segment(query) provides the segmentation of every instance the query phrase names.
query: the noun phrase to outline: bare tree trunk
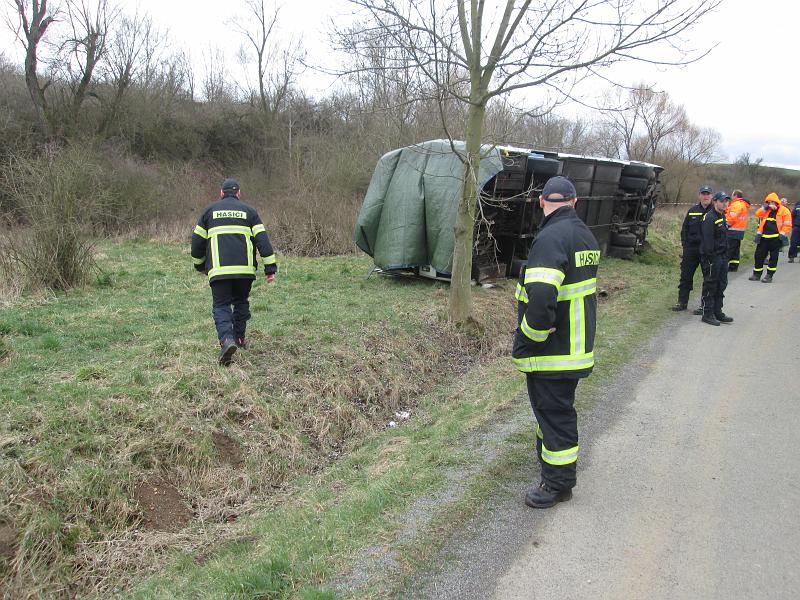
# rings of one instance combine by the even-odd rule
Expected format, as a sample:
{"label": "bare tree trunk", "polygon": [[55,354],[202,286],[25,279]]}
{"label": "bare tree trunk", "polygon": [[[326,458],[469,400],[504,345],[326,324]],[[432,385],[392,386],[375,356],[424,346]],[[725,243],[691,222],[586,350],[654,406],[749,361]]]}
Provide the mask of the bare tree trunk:
{"label": "bare tree trunk", "polygon": [[46,84],[42,86],[39,81],[37,72],[38,62],[37,52],[39,44],[49,26],[54,20],[53,15],[48,15],[47,0],[30,0],[31,14],[29,19],[25,0],[13,0],[20,21],[23,37],[19,38],[26,51],[24,63],[26,84],[32,101],[41,132],[46,139],[52,135],[47,118],[47,106],[45,94]]}
{"label": "bare tree trunk", "polygon": [[469,108],[466,135],[466,156],[463,192],[459,205],[456,219],[453,268],[450,290],[450,317],[453,322],[463,324],[472,320],[472,299],[470,286],[472,265],[473,231],[477,196],[478,198],[477,181],[481,157],[481,144],[486,110],[483,104],[471,104]]}

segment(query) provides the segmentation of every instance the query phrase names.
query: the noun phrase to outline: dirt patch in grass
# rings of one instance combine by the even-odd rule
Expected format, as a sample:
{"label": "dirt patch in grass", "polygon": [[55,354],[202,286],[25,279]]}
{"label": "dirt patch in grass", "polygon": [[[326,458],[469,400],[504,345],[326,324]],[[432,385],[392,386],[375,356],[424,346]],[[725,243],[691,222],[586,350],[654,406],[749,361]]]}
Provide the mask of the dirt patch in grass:
{"label": "dirt patch in grass", "polygon": [[241,449],[236,441],[224,432],[218,431],[214,431],[212,435],[213,442],[221,462],[232,466],[236,468],[241,468],[244,463],[244,458]]}
{"label": "dirt patch in grass", "polygon": [[9,561],[13,559],[16,551],[16,546],[17,532],[12,526],[6,523],[0,523],[0,561]]}
{"label": "dirt patch in grass", "polygon": [[137,485],[134,489],[133,498],[139,507],[142,524],[145,530],[158,531],[178,531],[190,522],[193,515],[175,486],[160,477],[155,477]]}

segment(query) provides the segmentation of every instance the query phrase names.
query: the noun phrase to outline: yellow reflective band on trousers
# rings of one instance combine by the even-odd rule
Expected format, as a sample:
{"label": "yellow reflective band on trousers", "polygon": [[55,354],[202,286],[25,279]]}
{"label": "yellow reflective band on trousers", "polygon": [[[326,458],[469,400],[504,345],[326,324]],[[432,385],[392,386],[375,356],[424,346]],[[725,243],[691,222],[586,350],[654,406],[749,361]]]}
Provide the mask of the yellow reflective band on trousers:
{"label": "yellow reflective band on trousers", "polygon": [[543,342],[547,340],[549,334],[549,330],[539,330],[531,328],[528,324],[524,315],[520,324],[520,328],[524,335],[530,339],[535,342]]}
{"label": "yellow reflective band on trousers", "polygon": [[274,254],[270,255],[270,256],[263,258],[263,263],[266,265],[276,264],[276,258]]}
{"label": "yellow reflective band on trousers", "polygon": [[537,282],[550,284],[559,289],[566,275],[561,271],[557,269],[538,267],[533,267],[531,268],[527,268],[525,272],[524,284],[526,285]]}
{"label": "yellow reflective band on trousers", "polygon": [[536,431],[536,435],[541,441],[543,438],[543,433],[538,423],[537,424]]}
{"label": "yellow reflective band on trousers", "polygon": [[552,451],[548,449],[542,444],[541,456],[543,461],[549,464],[558,466],[570,464],[576,462],[578,458],[579,446],[576,446],[565,450],[557,451]]}
{"label": "yellow reflective band on trousers", "polygon": [[516,368],[523,372],[573,371],[585,369],[593,367],[594,363],[593,352],[589,352],[579,355],[564,355],[538,356],[518,358],[512,358],[513,362]]}
{"label": "yellow reflective band on trousers", "polygon": [[208,233],[207,230],[197,225],[194,230],[194,233],[205,239],[209,238],[208,237]]}

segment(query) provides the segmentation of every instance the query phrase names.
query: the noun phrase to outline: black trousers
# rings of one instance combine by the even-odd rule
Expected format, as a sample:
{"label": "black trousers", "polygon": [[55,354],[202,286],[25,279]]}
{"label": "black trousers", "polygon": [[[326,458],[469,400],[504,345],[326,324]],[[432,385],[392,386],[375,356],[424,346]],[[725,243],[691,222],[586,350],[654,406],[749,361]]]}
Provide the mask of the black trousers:
{"label": "black trousers", "polygon": [[574,407],[575,395],[578,379],[551,379],[536,377],[531,374],[526,374],[529,398],[537,424],[537,453],[541,466],[541,479],[555,490],[572,489],[576,483],[576,470],[578,447],[577,414]]}
{"label": "black trousers", "polygon": [[800,226],[794,226],[792,227],[790,243],[788,253],[788,258],[796,258],[798,254],[798,248],[800,245]]}
{"label": "black trousers", "polygon": [[702,307],[704,315],[721,315],[723,306],[724,297],[724,293],[728,283],[728,263],[725,256],[718,256],[710,259],[705,257],[701,262],[701,266],[704,277],[702,291]]}
{"label": "black trousers", "polygon": [[683,246],[682,258],[680,268],[680,280],[678,288],[678,302],[682,304],[687,304],[689,299],[690,292],[693,288],[693,281],[696,270],[700,263],[700,254],[699,247],[691,246]]}
{"label": "black trousers", "polygon": [[729,237],[728,240],[728,244],[729,266],[732,268],[738,268],[740,261],[740,248],[742,240]]}
{"label": "black trousers", "polygon": [[758,275],[762,274],[765,261],[768,255],[767,271],[774,275],[777,269],[779,254],[782,245],[779,238],[774,238],[764,239],[762,238],[757,245],[754,256],[754,273]]}
{"label": "black trousers", "polygon": [[249,308],[249,294],[253,283],[253,279],[225,279],[215,281],[210,284],[213,303],[212,313],[219,340],[223,341],[227,338],[245,338],[246,324],[251,316]]}

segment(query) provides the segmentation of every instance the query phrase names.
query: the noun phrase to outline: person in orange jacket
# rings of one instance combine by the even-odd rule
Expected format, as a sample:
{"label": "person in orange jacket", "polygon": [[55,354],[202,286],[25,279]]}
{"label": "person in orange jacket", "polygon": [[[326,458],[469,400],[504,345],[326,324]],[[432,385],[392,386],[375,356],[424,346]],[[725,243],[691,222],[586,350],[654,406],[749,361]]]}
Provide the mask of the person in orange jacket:
{"label": "person in orange jacket", "polygon": [[729,257],[728,270],[732,272],[737,271],[740,263],[740,246],[747,228],[751,203],[743,197],[742,191],[737,189],[732,192],[732,200],[726,212],[726,219],[728,226],[728,251]]}
{"label": "person in orange jacket", "polygon": [[754,268],[753,273],[749,278],[752,282],[760,279],[763,272],[765,260],[769,254],[769,261],[767,265],[767,272],[761,280],[766,283],[771,283],[777,268],[779,253],[783,245],[788,244],[792,226],[791,213],[782,203],[777,193],[771,192],[766,197],[761,207],[756,210],[755,214],[760,220],[755,240],[757,245],[754,258]]}

